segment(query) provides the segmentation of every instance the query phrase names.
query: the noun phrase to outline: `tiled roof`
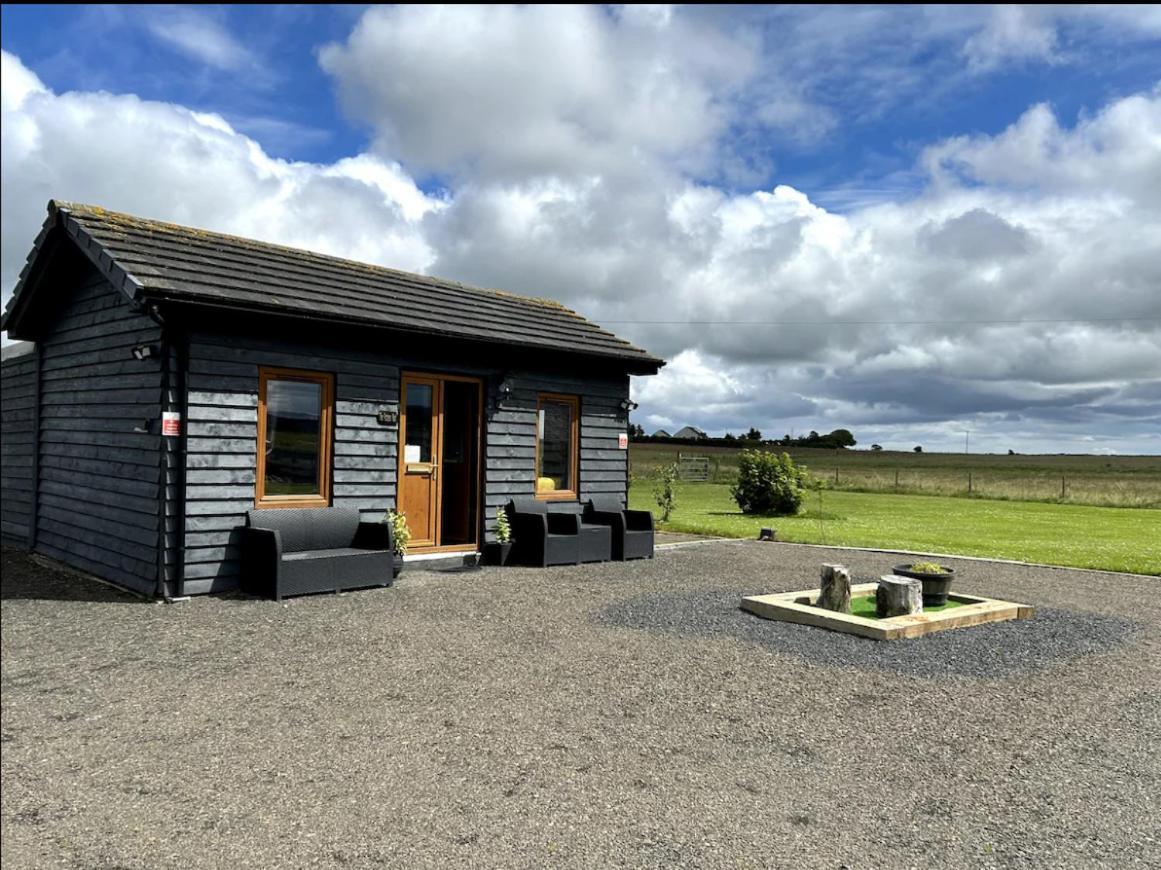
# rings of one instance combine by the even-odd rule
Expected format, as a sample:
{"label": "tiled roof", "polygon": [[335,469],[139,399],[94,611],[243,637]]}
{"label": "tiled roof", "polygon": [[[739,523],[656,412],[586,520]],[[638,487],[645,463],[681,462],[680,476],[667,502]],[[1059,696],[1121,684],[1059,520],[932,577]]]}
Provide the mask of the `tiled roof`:
{"label": "tiled roof", "polygon": [[155,299],[197,303],[385,327],[404,332],[430,334],[614,359],[624,362],[628,371],[655,372],[664,362],[556,302],[472,286],[257,241],[108,211],[97,207],[51,201],[50,214],[6,312],[6,322],[14,310],[41,245],[51,228],[60,227],[118,287],[134,300]]}

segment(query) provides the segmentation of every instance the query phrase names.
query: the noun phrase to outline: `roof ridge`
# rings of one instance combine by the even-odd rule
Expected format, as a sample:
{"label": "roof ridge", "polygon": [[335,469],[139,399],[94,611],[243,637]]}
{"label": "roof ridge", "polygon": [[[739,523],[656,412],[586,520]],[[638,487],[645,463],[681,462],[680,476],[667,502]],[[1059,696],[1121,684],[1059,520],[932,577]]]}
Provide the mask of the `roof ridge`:
{"label": "roof ridge", "polygon": [[[312,258],[356,267],[369,272],[382,273],[424,281],[437,286],[442,285],[473,293],[509,298],[524,304],[554,309],[590,323],[585,317],[557,300],[545,297],[537,297],[497,288],[486,288],[452,279],[412,272],[302,248],[158,219],[147,218],[94,205],[54,199],[50,201],[50,207],[71,214],[87,214],[112,224],[125,223],[139,228],[153,226],[211,237],[226,239],[243,246],[252,246],[287,252],[299,257]],[[608,332],[594,322],[597,328]]]}

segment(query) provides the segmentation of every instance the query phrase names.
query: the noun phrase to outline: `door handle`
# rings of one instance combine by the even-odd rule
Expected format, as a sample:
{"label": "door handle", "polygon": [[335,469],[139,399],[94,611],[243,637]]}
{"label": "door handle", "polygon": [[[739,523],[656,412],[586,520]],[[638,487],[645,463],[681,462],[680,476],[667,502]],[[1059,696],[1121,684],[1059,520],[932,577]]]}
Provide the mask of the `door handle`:
{"label": "door handle", "polygon": [[430,467],[430,475],[433,481],[437,480],[438,474],[438,464],[432,464]]}

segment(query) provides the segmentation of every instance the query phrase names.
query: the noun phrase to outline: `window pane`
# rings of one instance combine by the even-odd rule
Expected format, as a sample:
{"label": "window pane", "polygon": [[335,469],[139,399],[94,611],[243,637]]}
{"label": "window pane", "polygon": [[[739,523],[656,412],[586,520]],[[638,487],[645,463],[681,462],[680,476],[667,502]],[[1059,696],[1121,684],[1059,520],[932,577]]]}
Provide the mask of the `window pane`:
{"label": "window pane", "polygon": [[544,492],[573,489],[571,461],[572,451],[571,439],[572,433],[572,405],[543,399],[540,405],[538,426],[540,466],[537,472],[537,491]]}
{"label": "window pane", "polygon": [[406,386],[406,437],[404,463],[428,463],[432,461],[431,455],[433,424],[433,389],[431,385],[411,383]]}
{"label": "window pane", "polygon": [[315,382],[270,379],[266,383],[265,494],[273,496],[284,495],[319,494],[322,404],[322,386]]}

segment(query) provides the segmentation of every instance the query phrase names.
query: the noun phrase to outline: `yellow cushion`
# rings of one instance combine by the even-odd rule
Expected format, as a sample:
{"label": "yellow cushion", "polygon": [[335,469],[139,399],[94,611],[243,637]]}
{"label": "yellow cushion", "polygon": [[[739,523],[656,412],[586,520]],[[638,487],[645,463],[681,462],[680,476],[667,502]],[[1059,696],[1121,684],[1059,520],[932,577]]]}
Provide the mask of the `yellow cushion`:
{"label": "yellow cushion", "polygon": [[537,480],[537,492],[553,492],[556,488],[554,479],[547,477],[539,477]]}

